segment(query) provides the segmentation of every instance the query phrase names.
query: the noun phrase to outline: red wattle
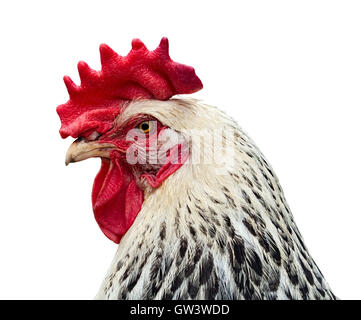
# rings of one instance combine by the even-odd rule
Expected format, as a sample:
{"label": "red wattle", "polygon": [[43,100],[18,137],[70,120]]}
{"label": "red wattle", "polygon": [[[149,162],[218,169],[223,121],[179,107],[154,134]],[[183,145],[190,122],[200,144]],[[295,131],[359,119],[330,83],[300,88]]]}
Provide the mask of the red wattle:
{"label": "red wattle", "polygon": [[144,199],[143,192],[137,185],[133,174],[125,166],[121,166],[117,159],[112,160],[102,159],[101,169],[95,179],[92,194],[92,200],[94,215],[96,220],[102,231],[108,238],[118,244],[123,236],[132,224],[140,210]]}

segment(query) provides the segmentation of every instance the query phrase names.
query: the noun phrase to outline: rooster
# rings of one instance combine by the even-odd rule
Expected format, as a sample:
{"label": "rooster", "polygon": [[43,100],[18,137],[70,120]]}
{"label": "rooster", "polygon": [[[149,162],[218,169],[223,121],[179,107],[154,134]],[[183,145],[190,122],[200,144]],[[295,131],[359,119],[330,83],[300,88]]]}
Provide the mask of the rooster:
{"label": "rooster", "polygon": [[202,89],[202,83],[191,67],[170,60],[167,38],[163,38],[155,51],[149,51],[139,39],[133,40],[129,55],[122,57],[105,44],[100,46],[102,69],[98,71],[93,70],[84,62],[79,62],[78,67],[81,83],[78,87],[67,75],[64,79],[70,97],[69,101],[56,109],[62,124],[60,131],[62,138],[70,136],[76,138],[66,154],[66,164],[94,157],[101,157],[101,168],[95,179],[92,194],[92,202],[95,218],[104,234],[119,246],[107,275],[96,297],[102,299],[335,299],[334,295],[307,249],[296,225],[276,175],[265,158],[253,142],[231,118],[216,108],[190,98],[171,98],[175,95],[192,93]]}

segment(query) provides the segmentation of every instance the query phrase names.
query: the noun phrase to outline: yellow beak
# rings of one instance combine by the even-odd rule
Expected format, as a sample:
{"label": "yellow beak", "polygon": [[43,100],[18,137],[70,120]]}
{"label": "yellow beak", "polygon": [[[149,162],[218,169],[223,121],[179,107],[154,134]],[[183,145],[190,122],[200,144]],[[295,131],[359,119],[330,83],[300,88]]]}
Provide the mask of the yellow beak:
{"label": "yellow beak", "polygon": [[81,161],[93,157],[99,157],[110,158],[110,151],[116,147],[112,144],[106,143],[100,143],[96,141],[87,141],[80,139],[76,139],[70,146],[67,152],[66,157],[65,164],[68,165],[69,163]]}

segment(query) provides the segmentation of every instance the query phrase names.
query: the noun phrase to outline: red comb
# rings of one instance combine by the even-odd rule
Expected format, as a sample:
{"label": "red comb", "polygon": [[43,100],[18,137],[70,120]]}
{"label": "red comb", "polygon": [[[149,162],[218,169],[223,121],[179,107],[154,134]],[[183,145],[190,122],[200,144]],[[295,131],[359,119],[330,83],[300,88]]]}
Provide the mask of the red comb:
{"label": "red comb", "polygon": [[68,76],[63,77],[70,97],[68,102],[57,107],[57,111],[62,123],[60,133],[63,138],[70,136],[75,138],[87,132],[94,130],[103,133],[110,129],[115,118],[119,112],[122,102],[137,99],[151,99],[166,100],[177,94],[186,94],[196,92],[202,88],[202,84],[192,67],[177,63],[171,60],[168,51],[168,39],[163,37],[158,47],[153,51],[149,51],[139,39],[133,39],[132,48],[128,55],[124,57],[120,56],[104,43],[100,47],[101,63],[102,67],[100,71],[93,70],[84,62],[78,62],[78,69],[81,83],[78,87]]}

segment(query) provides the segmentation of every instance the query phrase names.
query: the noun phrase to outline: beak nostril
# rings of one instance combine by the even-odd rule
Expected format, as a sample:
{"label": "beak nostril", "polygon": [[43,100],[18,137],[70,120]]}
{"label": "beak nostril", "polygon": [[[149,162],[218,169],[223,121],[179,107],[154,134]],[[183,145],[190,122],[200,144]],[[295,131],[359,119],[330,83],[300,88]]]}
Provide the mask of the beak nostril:
{"label": "beak nostril", "polygon": [[100,134],[96,131],[95,131],[91,133],[87,138],[88,141],[92,141],[97,140],[100,136]]}

